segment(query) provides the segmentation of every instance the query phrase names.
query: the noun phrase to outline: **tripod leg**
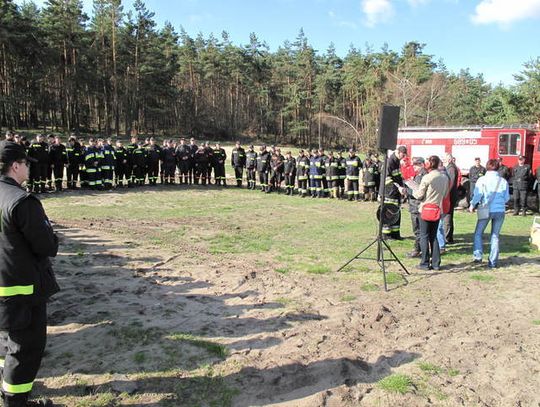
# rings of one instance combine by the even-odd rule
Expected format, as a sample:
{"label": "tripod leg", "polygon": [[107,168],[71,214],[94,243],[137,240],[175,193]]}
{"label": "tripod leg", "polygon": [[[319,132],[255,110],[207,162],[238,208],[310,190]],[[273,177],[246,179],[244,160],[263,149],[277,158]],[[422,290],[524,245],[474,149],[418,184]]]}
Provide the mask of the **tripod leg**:
{"label": "tripod leg", "polygon": [[382,242],[391,254],[394,260],[396,260],[401,267],[406,273],[406,274],[410,275],[410,274],[407,269],[395,254],[387,243],[387,242],[383,240]]}
{"label": "tripod leg", "polygon": [[346,263],[337,270],[338,273],[355,260],[362,254],[366,251],[373,245],[378,242],[378,239],[376,239],[373,241],[367,246],[363,249]]}
{"label": "tripod leg", "polygon": [[386,270],[385,266],[384,255],[383,249],[384,251],[383,245],[384,243],[386,247],[386,245],[383,239],[377,239],[378,243],[378,250],[377,259],[380,266],[382,270],[383,275],[384,289],[386,293],[388,291],[387,286]]}

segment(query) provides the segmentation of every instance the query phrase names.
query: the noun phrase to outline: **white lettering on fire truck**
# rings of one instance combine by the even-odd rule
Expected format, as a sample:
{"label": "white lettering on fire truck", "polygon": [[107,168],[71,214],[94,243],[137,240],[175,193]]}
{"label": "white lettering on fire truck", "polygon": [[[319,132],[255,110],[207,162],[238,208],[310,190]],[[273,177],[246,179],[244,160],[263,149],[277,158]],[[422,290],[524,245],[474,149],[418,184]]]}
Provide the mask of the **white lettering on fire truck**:
{"label": "white lettering on fire truck", "polygon": [[422,144],[433,144],[433,141],[430,139],[422,139]]}
{"label": "white lettering on fire truck", "polygon": [[454,139],[454,144],[457,145],[476,145],[478,144],[478,140],[476,139]]}

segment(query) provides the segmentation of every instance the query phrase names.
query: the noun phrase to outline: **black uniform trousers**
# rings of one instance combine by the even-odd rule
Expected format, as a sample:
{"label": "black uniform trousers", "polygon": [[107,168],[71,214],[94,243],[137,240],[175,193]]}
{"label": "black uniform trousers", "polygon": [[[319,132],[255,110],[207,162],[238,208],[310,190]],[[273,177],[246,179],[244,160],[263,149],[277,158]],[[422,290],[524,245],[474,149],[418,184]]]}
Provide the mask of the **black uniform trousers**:
{"label": "black uniform trousers", "polygon": [[259,172],[259,181],[261,186],[261,190],[264,191],[269,191],[270,186],[269,185],[269,176],[268,172]]}
{"label": "black uniform trousers", "polygon": [[291,174],[285,174],[285,187],[290,194],[292,194],[294,190],[295,184],[295,174],[293,173]]}
{"label": "black uniform trousers", "polygon": [[46,307],[46,303],[45,302],[30,306],[30,320],[28,325],[23,328],[17,329],[12,329],[0,332],[0,352],[4,362],[2,372],[2,391],[5,407],[14,407],[25,406],[34,381],[40,366],[46,343],[46,328],[47,324]]}
{"label": "black uniform trousers", "polygon": [[152,161],[154,162],[149,162],[148,165],[147,171],[149,183],[151,185],[156,185],[159,174],[159,161]]}
{"label": "black uniform trousers", "polygon": [[179,172],[180,176],[179,181],[182,184],[186,184],[191,183],[191,177],[190,172],[191,164],[189,160],[181,160],[178,165]]}
{"label": "black uniform trousers", "polygon": [[163,173],[162,175],[164,178],[165,183],[169,183],[174,184],[175,182],[175,174],[176,166],[174,162],[164,162],[162,168]]}
{"label": "black uniform trousers", "polygon": [[237,186],[240,187],[242,186],[243,176],[243,167],[237,166],[235,166],[234,169]]}
{"label": "black uniform trousers", "polygon": [[71,189],[77,188],[76,187],[79,176],[79,166],[80,165],[76,164],[74,165],[68,165],[66,173],[67,179],[67,187]]}
{"label": "black uniform trousers", "polygon": [[128,172],[128,168],[127,164],[126,164],[120,163],[122,164],[117,164],[115,167],[115,181],[117,186],[123,186],[124,184],[124,178],[127,182],[129,177]]}
{"label": "black uniform trousers", "polygon": [[256,183],[256,169],[248,169],[247,172],[248,188],[250,188],[255,189]]}
{"label": "black uniform trousers", "polygon": [[52,181],[53,181],[52,177],[53,173],[53,169],[51,165],[49,164],[47,164],[47,183],[49,187],[49,189],[52,185]]}
{"label": "black uniform trousers", "polygon": [[219,163],[214,166],[214,172],[215,182],[218,186],[219,185],[221,184],[226,185],[225,171],[225,165],[223,164],[219,164]]}
{"label": "black uniform trousers", "polygon": [[131,178],[133,183],[137,185],[144,185],[146,176],[144,166],[137,165],[139,166],[133,166],[132,170],[132,174]]}
{"label": "black uniform trousers", "polygon": [[519,213],[521,209],[524,213],[526,211],[527,205],[527,190],[521,189],[515,189],[514,187],[513,191],[514,213]]}
{"label": "black uniform trousers", "polygon": [[54,178],[55,188],[58,192],[62,190],[62,186],[64,173],[64,167],[63,163],[59,162],[61,163],[55,163],[54,166],[53,170]]}
{"label": "black uniform trousers", "polygon": [[206,166],[200,166],[196,165],[194,171],[194,184],[199,184],[199,181],[202,185],[206,185],[206,183],[208,175],[208,170]]}
{"label": "black uniform trousers", "polygon": [[32,188],[34,192],[45,192],[46,181],[48,164],[39,162],[37,163],[31,163],[30,170],[28,185]]}

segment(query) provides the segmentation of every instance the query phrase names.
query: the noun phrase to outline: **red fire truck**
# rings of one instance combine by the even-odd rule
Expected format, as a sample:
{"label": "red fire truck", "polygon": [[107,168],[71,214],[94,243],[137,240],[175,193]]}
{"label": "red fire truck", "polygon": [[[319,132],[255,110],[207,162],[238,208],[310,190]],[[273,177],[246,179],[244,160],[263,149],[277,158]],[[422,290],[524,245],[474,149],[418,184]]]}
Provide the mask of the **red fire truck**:
{"label": "red fire truck", "polygon": [[530,165],[534,172],[540,164],[540,128],[531,126],[502,126],[498,127],[486,126],[480,127],[465,127],[455,128],[451,127],[429,128],[403,128],[399,130],[397,144],[406,146],[410,157],[428,157],[432,155],[437,155],[443,158],[446,153],[450,153],[456,158],[456,164],[460,169],[463,175],[467,175],[469,170],[474,164],[474,158],[479,157],[483,165],[490,159],[501,157],[504,164],[510,168],[516,165],[519,155],[525,155],[526,163]]}

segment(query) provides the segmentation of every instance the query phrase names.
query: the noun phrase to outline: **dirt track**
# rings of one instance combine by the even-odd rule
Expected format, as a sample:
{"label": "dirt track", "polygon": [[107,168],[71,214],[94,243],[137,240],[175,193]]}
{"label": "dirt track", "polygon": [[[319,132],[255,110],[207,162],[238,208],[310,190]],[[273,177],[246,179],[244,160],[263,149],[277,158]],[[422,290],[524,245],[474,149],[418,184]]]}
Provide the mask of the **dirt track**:
{"label": "dirt track", "polygon": [[[540,327],[532,322],[540,319],[540,265],[537,260],[496,270],[493,281],[471,280],[471,269],[458,269],[438,274],[414,275],[409,284],[387,293],[362,291],[354,274],[308,275],[301,273],[277,274],[269,263],[253,255],[210,255],[202,244],[176,248],[174,255],[138,246],[130,236],[120,237],[96,231],[83,222],[61,226],[62,252],[55,264],[63,292],[51,303],[48,353],[39,375],[43,378],[38,390],[68,404],[80,397],[107,391],[132,394],[116,399],[120,404],[145,405],[206,405],[200,381],[177,371],[194,372],[211,369],[209,386],[239,389],[223,395],[222,404],[232,397],[232,405],[241,407],[265,405],[296,406],[540,406]],[[176,344],[169,334],[182,332],[224,344],[230,353],[223,359],[187,342]],[[382,390],[376,382],[393,373],[404,373],[412,379],[410,391],[403,395]]]}

